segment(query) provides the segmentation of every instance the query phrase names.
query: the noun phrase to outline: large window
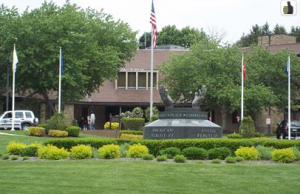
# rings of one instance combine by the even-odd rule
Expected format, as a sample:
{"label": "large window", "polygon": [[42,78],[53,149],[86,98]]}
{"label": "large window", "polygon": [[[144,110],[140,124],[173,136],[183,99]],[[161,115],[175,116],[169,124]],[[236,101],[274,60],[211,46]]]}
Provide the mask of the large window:
{"label": "large window", "polygon": [[128,88],[131,89],[135,89],[136,87],[136,72],[128,72]]}
{"label": "large window", "polygon": [[125,88],[126,86],[126,73],[124,72],[119,72],[118,75],[118,80],[117,81],[119,89],[120,88]]}
{"label": "large window", "polygon": [[146,73],[144,72],[139,72],[138,75],[138,89],[146,89]]}
{"label": "large window", "polygon": [[[157,77],[157,76],[156,72],[153,72],[153,87],[155,88],[156,87]],[[151,74],[149,71],[148,76],[148,86],[150,89],[151,85],[151,80],[150,82],[151,78]]]}
{"label": "large window", "polygon": [[[146,89],[150,88],[150,72],[119,72],[118,74],[118,78],[116,83],[118,89]],[[157,72],[153,72],[153,87],[155,88],[157,84]]]}

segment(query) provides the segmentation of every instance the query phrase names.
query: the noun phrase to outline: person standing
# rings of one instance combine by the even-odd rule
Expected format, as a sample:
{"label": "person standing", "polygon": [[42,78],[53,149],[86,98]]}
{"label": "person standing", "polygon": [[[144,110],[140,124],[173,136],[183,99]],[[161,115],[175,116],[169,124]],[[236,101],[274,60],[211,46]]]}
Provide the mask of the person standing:
{"label": "person standing", "polygon": [[95,130],[95,119],[96,119],[95,115],[93,111],[91,111],[90,120],[91,126],[91,130]]}

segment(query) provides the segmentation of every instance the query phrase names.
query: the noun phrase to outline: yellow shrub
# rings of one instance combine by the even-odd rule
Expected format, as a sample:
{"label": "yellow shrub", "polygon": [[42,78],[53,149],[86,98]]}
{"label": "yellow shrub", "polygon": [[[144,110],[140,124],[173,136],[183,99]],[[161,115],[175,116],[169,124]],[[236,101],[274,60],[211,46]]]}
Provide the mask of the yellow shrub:
{"label": "yellow shrub", "polygon": [[82,159],[91,158],[92,156],[92,148],[90,146],[82,145],[77,145],[79,146],[75,146],[71,148],[71,154],[74,158],[78,159]]}
{"label": "yellow shrub", "polygon": [[68,152],[63,148],[60,149],[55,146],[51,145],[48,145],[43,147],[39,149],[38,150],[38,157],[42,159],[50,159],[57,160],[61,159],[66,158],[69,156],[69,152]]}
{"label": "yellow shrub", "polygon": [[143,135],[139,135],[129,134],[122,134],[120,137],[120,139],[143,139]]}
{"label": "yellow shrub", "polygon": [[117,145],[112,144],[108,145],[105,145],[102,147],[98,149],[98,151],[100,155],[101,158],[110,159],[115,158],[119,158],[121,155],[120,151],[120,147]]}
{"label": "yellow shrub", "polygon": [[288,149],[275,149],[272,153],[272,160],[275,161],[285,163],[289,163],[297,159],[296,158],[294,151],[290,148],[286,148]]}
{"label": "yellow shrub", "polygon": [[67,137],[68,136],[68,132],[67,131],[55,130],[49,130],[48,135],[51,137]]}
{"label": "yellow shrub", "polygon": [[21,150],[27,147],[26,144],[22,143],[14,142],[16,141],[13,141],[9,142],[9,143],[6,148],[7,148],[7,152],[14,155],[19,155]]}
{"label": "yellow shrub", "polygon": [[35,142],[30,144],[29,143],[28,147],[35,147],[39,149],[40,148],[44,146],[40,144],[41,143]]}
{"label": "yellow shrub", "polygon": [[259,152],[253,147],[241,147],[235,151],[236,156],[239,156],[245,159],[246,160],[257,160],[259,157]]}
{"label": "yellow shrub", "polygon": [[[117,122],[111,122],[111,129],[116,130],[120,129],[119,128],[119,123]],[[110,122],[106,122],[104,126],[104,129],[110,129]]]}
{"label": "yellow shrub", "polygon": [[145,145],[141,145],[139,142],[138,144],[134,144],[130,146],[129,147],[127,154],[128,157],[135,158],[141,158],[144,154],[148,154],[149,150],[148,149]]}
{"label": "yellow shrub", "polygon": [[29,129],[29,135],[34,136],[44,136],[45,134],[45,129],[42,127],[36,127],[30,126]]}

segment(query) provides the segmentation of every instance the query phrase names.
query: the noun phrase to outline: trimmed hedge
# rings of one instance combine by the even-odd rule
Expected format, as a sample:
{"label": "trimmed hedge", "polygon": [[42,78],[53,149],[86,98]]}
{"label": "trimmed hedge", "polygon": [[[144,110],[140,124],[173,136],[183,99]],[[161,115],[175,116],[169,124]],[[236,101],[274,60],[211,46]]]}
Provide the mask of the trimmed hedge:
{"label": "trimmed hedge", "polygon": [[[115,139],[95,139],[85,138],[77,139],[79,138],[73,139],[69,138],[71,139],[56,139],[46,140],[44,143],[44,145],[49,145],[47,144],[53,145],[59,148],[65,147],[64,148],[69,150],[73,147],[79,145],[89,145],[97,149],[103,146],[103,145],[114,144],[121,144],[125,142],[123,141],[118,141]],[[121,143],[118,143],[119,142]]]}
{"label": "trimmed hedge", "polygon": [[81,128],[77,126],[69,126],[64,130],[68,132],[68,136],[73,137],[78,137],[80,132]]}
{"label": "trimmed hedge", "polygon": [[128,134],[139,135],[143,135],[143,131],[141,130],[120,130],[119,134],[120,132],[120,136],[123,134]]}
{"label": "trimmed hedge", "polygon": [[143,118],[123,118],[122,121],[123,125],[125,130],[142,130],[145,123],[145,119]]}
{"label": "trimmed hedge", "polygon": [[104,145],[111,144],[116,144],[120,145],[126,142],[130,144],[135,144],[139,143],[148,147],[149,153],[155,156],[159,154],[160,150],[170,147],[176,147],[182,150],[189,147],[196,147],[203,148],[209,150],[215,148],[225,147],[229,148],[232,152],[236,151],[239,147],[250,147],[255,146],[262,145],[266,147],[273,147],[277,149],[281,149],[291,147],[300,147],[300,141],[296,140],[291,141],[287,140],[281,140],[259,139],[183,139],[161,140],[133,140],[111,139],[108,138],[104,139],[82,138],[69,138],[65,139],[56,139],[46,140],[43,145],[51,144],[61,148],[71,149],[71,147],[76,146],[80,144],[87,145],[98,149]]}

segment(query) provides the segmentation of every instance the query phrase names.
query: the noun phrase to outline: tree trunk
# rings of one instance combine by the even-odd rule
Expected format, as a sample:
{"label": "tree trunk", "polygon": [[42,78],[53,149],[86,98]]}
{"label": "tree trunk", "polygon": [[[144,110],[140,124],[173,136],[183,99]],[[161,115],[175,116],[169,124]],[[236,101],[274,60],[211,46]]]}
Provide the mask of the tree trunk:
{"label": "tree trunk", "polygon": [[48,114],[50,112],[48,111],[47,110],[49,110],[50,109],[53,114],[55,111],[55,110],[53,106],[50,102],[49,97],[47,93],[48,92],[42,92],[42,94],[44,98],[46,105],[46,113],[45,116],[46,114],[46,119],[50,118],[50,116],[53,116]]}
{"label": "tree trunk", "polygon": [[223,104],[221,108],[222,120],[222,125],[221,127],[223,131],[228,129],[227,126],[227,116],[229,108],[228,105],[224,104]]}

